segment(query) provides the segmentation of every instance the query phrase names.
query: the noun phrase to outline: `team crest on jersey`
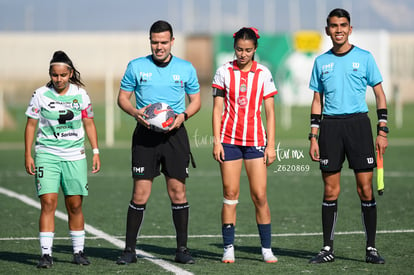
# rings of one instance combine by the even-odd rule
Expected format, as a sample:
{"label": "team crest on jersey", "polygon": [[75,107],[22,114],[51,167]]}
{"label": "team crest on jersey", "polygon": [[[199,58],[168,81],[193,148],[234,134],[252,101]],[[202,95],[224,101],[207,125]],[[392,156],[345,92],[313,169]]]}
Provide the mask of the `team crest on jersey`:
{"label": "team crest on jersey", "polygon": [[241,84],[240,87],[240,92],[246,92],[247,91],[247,87],[246,84]]}
{"label": "team crest on jersey", "polygon": [[238,105],[242,108],[245,108],[247,106],[248,100],[246,96],[239,96],[237,100]]}
{"label": "team crest on jersey", "polygon": [[72,103],[72,108],[77,109],[75,110],[80,110],[81,106],[80,108],[80,104],[77,99],[74,99]]}

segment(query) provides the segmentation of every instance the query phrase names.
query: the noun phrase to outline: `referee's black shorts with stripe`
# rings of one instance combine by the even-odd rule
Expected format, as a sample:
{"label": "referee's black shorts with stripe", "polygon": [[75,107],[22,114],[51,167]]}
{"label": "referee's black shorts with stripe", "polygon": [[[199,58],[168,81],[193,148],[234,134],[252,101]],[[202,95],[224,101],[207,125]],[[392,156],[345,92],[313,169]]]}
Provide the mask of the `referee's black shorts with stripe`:
{"label": "referee's black shorts with stripe", "polygon": [[371,124],[367,113],[357,113],[357,114],[334,116],[324,116],[320,125],[319,141],[320,159],[320,169],[324,172],[336,172],[341,170],[341,169],[346,156],[349,164],[349,168],[359,171],[370,170],[376,167],[376,162],[373,138],[372,133]]}
{"label": "referee's black shorts with stripe", "polygon": [[179,128],[166,133],[161,133],[150,130],[138,123],[132,138],[132,177],[138,179],[151,179],[157,176],[162,172],[166,176],[184,181],[188,176],[188,170],[190,158],[190,147],[187,132],[183,125]]}

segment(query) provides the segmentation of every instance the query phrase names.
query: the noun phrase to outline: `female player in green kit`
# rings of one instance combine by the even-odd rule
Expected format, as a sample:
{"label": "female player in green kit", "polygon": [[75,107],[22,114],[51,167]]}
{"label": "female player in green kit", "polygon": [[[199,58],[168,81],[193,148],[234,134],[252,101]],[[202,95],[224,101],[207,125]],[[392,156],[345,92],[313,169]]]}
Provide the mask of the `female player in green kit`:
{"label": "female player in green kit", "polygon": [[[50,80],[45,86],[41,87],[34,92],[26,112],[27,120],[25,132],[25,167],[28,174],[34,175],[37,193],[40,199],[41,209],[39,223],[41,255],[37,268],[48,268],[53,265],[52,250],[55,226],[54,219],[58,198],[59,187],[61,187],[65,197],[65,203],[68,214],[69,228],[73,246],[73,263],[81,265],[90,265],[89,261],[83,252],[85,236],[82,206],[83,197],[88,195],[87,172],[87,165],[84,144],[84,136],[86,132],[93,151],[92,173],[97,173],[100,169],[100,161],[96,129],[93,118],[93,113],[90,98],[82,86],[80,75],[67,55],[61,51],[56,51],[50,63],[49,72]],[[35,146],[35,158],[32,157],[32,146],[35,136],[38,127]]]}

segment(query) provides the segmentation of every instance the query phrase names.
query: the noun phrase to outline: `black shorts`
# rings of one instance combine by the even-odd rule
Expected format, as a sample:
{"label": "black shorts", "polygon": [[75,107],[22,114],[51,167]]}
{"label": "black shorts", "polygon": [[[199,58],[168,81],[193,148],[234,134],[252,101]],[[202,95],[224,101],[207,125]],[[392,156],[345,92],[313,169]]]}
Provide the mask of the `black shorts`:
{"label": "black shorts", "polygon": [[371,125],[368,115],[365,113],[359,113],[357,114],[338,116],[324,116],[320,125],[319,145],[320,153],[320,169],[324,172],[335,172],[340,171],[346,155],[349,164],[349,168],[362,171],[366,170],[368,171],[376,167],[375,153]]}
{"label": "black shorts", "polygon": [[184,126],[167,133],[161,133],[150,130],[143,126],[138,124],[134,132],[132,140],[132,177],[138,179],[151,179],[159,175],[161,166],[161,172],[166,176],[182,180],[188,177],[188,170],[190,158],[190,147],[187,133]]}

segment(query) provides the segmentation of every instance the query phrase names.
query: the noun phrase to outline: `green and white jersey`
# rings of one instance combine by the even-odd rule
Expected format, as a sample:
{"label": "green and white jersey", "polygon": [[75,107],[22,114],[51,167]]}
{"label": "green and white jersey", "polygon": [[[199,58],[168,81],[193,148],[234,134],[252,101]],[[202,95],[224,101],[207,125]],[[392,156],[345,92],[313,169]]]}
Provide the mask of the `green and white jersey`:
{"label": "green and white jersey", "polygon": [[44,86],[36,90],[33,94],[29,105],[26,111],[26,116],[38,120],[38,128],[35,147],[36,154],[42,154],[42,157],[63,160],[77,160],[85,158],[84,139],[84,132],[82,118],[93,118],[93,113],[89,96],[84,89],[72,84],[71,83],[69,88],[65,95],[60,95],[52,88]]}

